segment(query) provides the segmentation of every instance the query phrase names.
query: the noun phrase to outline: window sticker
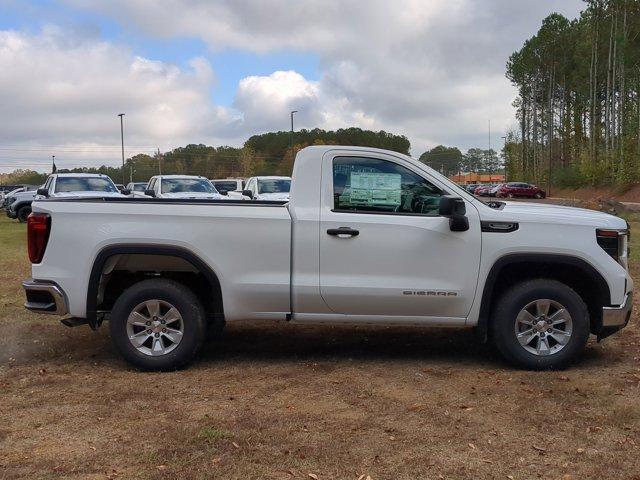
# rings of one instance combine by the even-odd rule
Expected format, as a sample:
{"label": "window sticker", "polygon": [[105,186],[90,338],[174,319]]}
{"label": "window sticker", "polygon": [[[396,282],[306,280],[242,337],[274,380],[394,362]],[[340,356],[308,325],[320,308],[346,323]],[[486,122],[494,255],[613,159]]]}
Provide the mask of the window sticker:
{"label": "window sticker", "polygon": [[390,206],[395,207],[401,205],[401,174],[388,173],[351,172],[350,202],[352,205],[367,206]]}

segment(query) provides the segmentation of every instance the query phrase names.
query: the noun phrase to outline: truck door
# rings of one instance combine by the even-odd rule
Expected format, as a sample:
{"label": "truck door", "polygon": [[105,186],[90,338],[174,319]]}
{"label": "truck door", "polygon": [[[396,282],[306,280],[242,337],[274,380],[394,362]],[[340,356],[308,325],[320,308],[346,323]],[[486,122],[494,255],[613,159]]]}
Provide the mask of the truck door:
{"label": "truck door", "polygon": [[476,289],[480,258],[481,237],[479,217],[474,205],[466,203],[470,229],[464,232],[450,231],[449,219],[438,215],[440,196],[450,193],[428,179],[426,174],[401,158],[379,153],[354,156],[333,151],[325,154],[322,167],[323,184],[321,198],[320,227],[320,293],[328,307],[338,314],[371,316],[464,318],[470,312]]}

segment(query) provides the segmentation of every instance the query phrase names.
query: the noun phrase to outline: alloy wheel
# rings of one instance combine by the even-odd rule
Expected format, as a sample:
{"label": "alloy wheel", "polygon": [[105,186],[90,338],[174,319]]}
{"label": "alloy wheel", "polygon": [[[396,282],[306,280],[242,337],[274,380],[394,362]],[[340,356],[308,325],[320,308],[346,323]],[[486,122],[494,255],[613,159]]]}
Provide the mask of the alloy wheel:
{"label": "alloy wheel", "polygon": [[151,356],[159,356],[168,354],[176,348],[182,340],[184,333],[184,323],[181,313],[171,304],[163,300],[155,299],[150,299],[139,304],[132,310],[127,319],[126,329],[129,341],[140,353]]}
{"label": "alloy wheel", "polygon": [[538,299],[527,304],[519,313],[516,318],[514,328],[516,337],[521,347],[531,354],[538,356],[544,356],[556,354],[564,348],[570,340],[573,329],[573,323],[572,318],[567,309],[556,301],[548,299]]}

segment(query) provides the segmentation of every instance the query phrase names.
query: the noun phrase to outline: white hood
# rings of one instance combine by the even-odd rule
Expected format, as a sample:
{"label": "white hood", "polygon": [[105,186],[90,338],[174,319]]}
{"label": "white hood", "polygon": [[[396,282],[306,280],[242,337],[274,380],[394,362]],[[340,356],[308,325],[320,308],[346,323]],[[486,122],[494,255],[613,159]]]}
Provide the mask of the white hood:
{"label": "white hood", "polygon": [[608,228],[619,229],[626,228],[626,224],[625,220],[616,216],[597,211],[580,208],[549,204],[522,202],[505,202],[504,208],[490,212],[483,213],[482,220],[515,221],[525,221],[534,223],[538,223],[566,225],[588,225],[603,228]]}
{"label": "white hood", "polygon": [[279,192],[275,193],[264,193],[257,195],[257,200],[262,200],[283,201],[288,201],[290,197],[290,196],[289,192]]}

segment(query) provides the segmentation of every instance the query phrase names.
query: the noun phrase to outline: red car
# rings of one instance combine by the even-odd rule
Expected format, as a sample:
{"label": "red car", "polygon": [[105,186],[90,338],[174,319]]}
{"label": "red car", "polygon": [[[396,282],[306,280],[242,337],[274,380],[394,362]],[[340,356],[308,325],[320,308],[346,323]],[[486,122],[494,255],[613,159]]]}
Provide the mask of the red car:
{"label": "red car", "polygon": [[502,185],[496,193],[496,196],[502,198],[506,197],[510,198],[517,197],[524,197],[541,199],[546,197],[545,191],[534,185],[523,183],[511,182]]}

